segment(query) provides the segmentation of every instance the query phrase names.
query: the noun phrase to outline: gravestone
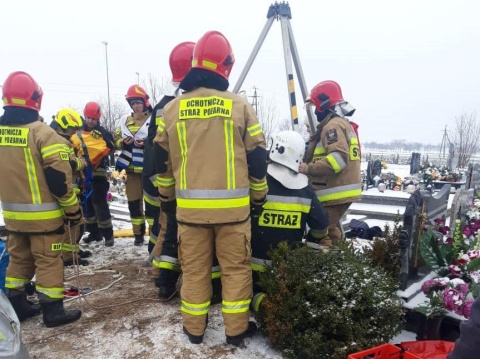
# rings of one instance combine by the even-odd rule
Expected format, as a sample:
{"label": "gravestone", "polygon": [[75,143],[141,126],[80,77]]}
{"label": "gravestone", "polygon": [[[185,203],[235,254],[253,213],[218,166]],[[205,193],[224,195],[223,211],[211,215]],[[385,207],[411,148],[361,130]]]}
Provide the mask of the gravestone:
{"label": "gravestone", "polygon": [[421,157],[420,153],[413,152],[411,157],[410,166],[410,175],[412,175],[418,173],[420,168],[420,163]]}
{"label": "gravestone", "polygon": [[447,183],[438,193],[433,193],[427,190],[417,190],[411,196],[407,204],[404,214],[404,226],[399,239],[400,261],[400,289],[405,290],[408,285],[408,280],[416,276],[421,260],[419,250],[419,243],[423,230],[424,223],[446,215],[449,195],[451,186]]}
{"label": "gravestone", "polygon": [[474,191],[473,187],[472,189],[461,189],[455,192],[455,196],[454,196],[451,209],[450,220],[449,224],[451,228],[454,228],[457,219],[464,220],[467,213],[473,201]]}

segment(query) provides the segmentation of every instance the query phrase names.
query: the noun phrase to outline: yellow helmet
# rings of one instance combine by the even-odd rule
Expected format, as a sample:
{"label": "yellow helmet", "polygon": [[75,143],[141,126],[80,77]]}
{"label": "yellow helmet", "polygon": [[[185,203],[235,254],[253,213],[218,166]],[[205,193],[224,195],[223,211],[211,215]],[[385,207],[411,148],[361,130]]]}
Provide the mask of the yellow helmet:
{"label": "yellow helmet", "polygon": [[54,122],[64,130],[66,130],[70,128],[81,129],[83,125],[83,121],[82,118],[78,112],[70,108],[64,108],[59,111],[54,118]]}

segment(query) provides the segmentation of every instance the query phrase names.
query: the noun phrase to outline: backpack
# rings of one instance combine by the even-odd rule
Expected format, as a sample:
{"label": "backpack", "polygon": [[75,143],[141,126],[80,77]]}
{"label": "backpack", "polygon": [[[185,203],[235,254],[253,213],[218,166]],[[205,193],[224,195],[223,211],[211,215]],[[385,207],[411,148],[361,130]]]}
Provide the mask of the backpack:
{"label": "backpack", "polygon": [[22,342],[21,335],[20,323],[16,314],[10,302],[4,293],[0,289],[0,357],[6,357],[14,359],[29,359],[31,358],[26,347]]}

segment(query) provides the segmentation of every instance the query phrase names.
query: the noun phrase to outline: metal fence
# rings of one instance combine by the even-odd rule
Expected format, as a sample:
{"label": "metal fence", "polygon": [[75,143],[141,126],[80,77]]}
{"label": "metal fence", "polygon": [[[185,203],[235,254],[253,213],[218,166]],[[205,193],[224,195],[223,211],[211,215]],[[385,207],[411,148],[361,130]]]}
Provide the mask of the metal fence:
{"label": "metal fence", "polygon": [[[391,164],[410,165],[412,156],[412,152],[402,152],[374,151],[362,150],[362,161],[377,160],[385,161]],[[421,153],[420,156],[421,156],[420,163],[422,164],[431,163],[437,166],[441,166],[446,165],[447,159],[448,156],[437,152],[435,153]],[[480,163],[480,156],[474,156],[470,162],[471,163]]]}

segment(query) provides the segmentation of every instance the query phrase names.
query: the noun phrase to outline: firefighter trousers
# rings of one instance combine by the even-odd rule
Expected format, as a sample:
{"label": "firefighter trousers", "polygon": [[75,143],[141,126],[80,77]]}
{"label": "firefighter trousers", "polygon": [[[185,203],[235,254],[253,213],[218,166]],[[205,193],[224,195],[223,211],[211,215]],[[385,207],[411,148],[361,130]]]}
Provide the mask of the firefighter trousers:
{"label": "firefighter trousers", "polygon": [[193,335],[203,335],[205,330],[208,312],[212,295],[212,266],[214,253],[217,256],[221,270],[222,296],[222,310],[225,326],[225,333],[229,336],[235,336],[243,333],[248,329],[249,313],[249,306],[252,295],[252,275],[250,262],[251,256],[251,223],[249,219],[241,223],[212,225],[206,226],[178,224],[179,258],[183,274],[183,279],[181,291],[181,309],[184,327]]}
{"label": "firefighter trousers", "polygon": [[46,234],[30,233],[17,233],[9,232],[7,242],[7,248],[10,257],[10,261],[6,271],[6,276],[5,285],[6,289],[11,289],[23,291],[25,284],[29,283],[35,274],[36,276],[36,289],[38,293],[40,302],[44,302],[55,301],[63,298],[63,291],[64,267],[62,257],[62,249],[65,230],[63,226],[55,232]]}
{"label": "firefighter trousers", "polygon": [[144,235],[146,230],[145,225],[144,209],[143,198],[142,175],[141,173],[127,172],[126,189],[126,193],[128,201],[128,205],[133,231],[134,235]]}
{"label": "firefighter trousers", "polygon": [[147,177],[143,172],[142,175],[143,199],[145,203],[145,219],[148,224],[149,228],[149,246],[155,246],[156,242],[157,242],[160,230],[160,200],[159,195],[158,188],[154,186],[149,177]]}
{"label": "firefighter trousers", "polygon": [[[174,215],[166,215],[164,212],[160,211],[158,222],[159,233],[158,234],[157,241],[152,251],[153,256],[152,265],[152,278],[158,278],[161,268],[169,268],[170,264],[164,262],[168,261],[161,255],[168,255],[168,253],[164,253],[163,246],[165,241],[166,241],[175,247],[174,256],[171,262],[172,268],[176,266],[180,272],[180,263],[178,263],[177,238],[177,222]],[[170,226],[167,237],[167,228],[170,224]]]}
{"label": "firefighter trousers", "polygon": [[113,229],[110,210],[108,205],[107,196],[109,188],[109,183],[106,177],[102,176],[94,176],[91,183],[92,185],[92,190],[86,201],[86,206],[84,211],[85,223],[86,227],[85,228],[90,234],[95,235],[100,234],[106,239],[113,238]]}
{"label": "firefighter trousers", "polygon": [[339,241],[343,240],[342,236],[342,232],[339,226],[341,226],[341,220],[343,216],[347,211],[351,204],[352,203],[346,203],[342,204],[334,205],[324,207],[328,214],[329,222],[328,233],[328,239],[324,240],[319,244],[329,246],[337,244]]}

